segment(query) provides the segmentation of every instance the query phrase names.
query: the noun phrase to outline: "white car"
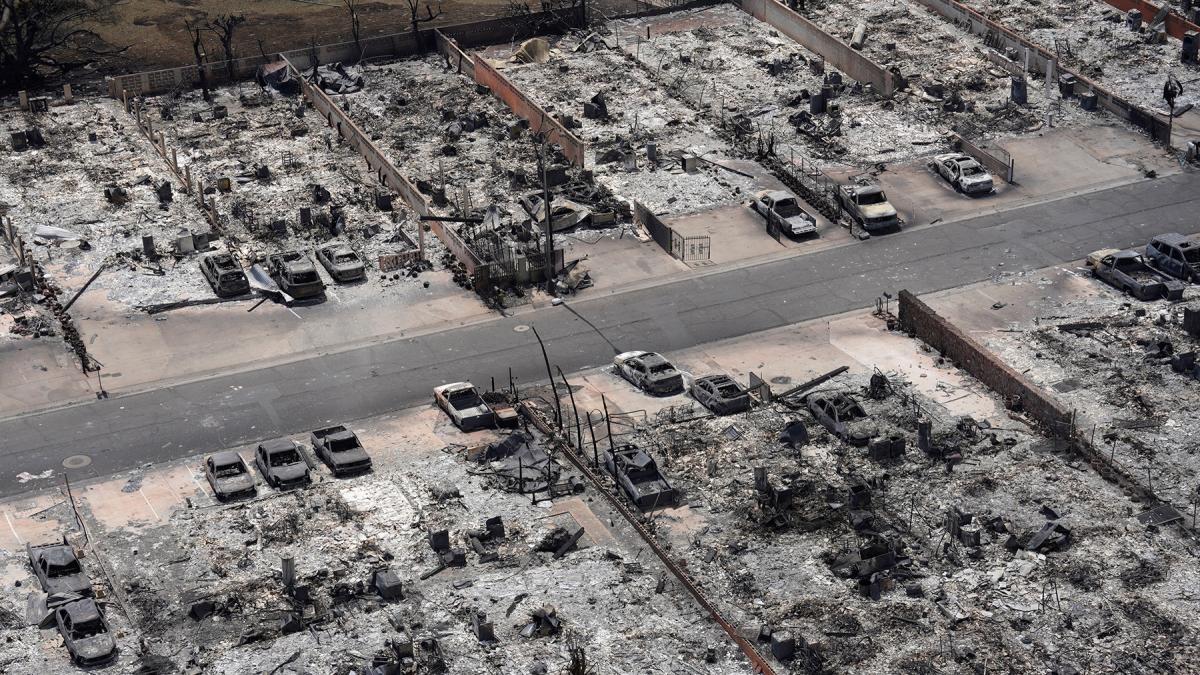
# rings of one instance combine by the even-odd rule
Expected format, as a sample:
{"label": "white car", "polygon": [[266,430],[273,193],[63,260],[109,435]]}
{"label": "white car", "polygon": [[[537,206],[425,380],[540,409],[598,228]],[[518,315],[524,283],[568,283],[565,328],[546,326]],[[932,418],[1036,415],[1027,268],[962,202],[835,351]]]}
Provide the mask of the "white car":
{"label": "white car", "polygon": [[461,431],[468,432],[496,427],[496,414],[482,398],[475,387],[470,382],[459,382],[439,386],[434,389],[435,402]]}
{"label": "white car", "polygon": [[786,191],[759,191],[751,203],[751,208],[764,217],[768,224],[777,223],[783,233],[796,237],[817,233],[817,224],[815,218],[801,208],[799,201],[795,196]]}
{"label": "white car", "polygon": [[614,364],[621,376],[645,392],[654,395],[665,396],[680,393],[684,390],[683,376],[672,364],[659,354],[653,352],[631,351],[614,356]]}
{"label": "white car", "polygon": [[986,194],[991,192],[994,187],[993,179],[989,172],[975,159],[963,153],[951,153],[935,156],[931,166],[957,190],[966,194]]}

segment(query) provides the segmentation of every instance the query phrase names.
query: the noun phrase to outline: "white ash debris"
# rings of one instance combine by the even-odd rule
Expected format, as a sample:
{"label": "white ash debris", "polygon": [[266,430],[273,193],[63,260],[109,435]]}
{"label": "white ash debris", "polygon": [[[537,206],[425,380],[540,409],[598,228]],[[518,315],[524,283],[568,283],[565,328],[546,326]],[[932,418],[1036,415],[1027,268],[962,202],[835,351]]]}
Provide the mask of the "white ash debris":
{"label": "white ash debris", "polygon": [[[346,480],[322,477],[311,488],[276,494],[262,487],[255,501],[181,509],[164,525],[94,532],[104,539],[107,559],[131,606],[137,631],[146,636],[149,651],[180,667],[215,672],[269,671],[298,652],[288,668],[318,672],[361,670],[393,640],[436,638],[451,673],[524,672],[539,660],[556,669],[566,665],[569,640],[582,637],[590,659],[625,672],[642,672],[652,664],[672,663],[688,671],[718,674],[743,672],[745,664],[682,592],[655,593],[658,570],[649,559],[639,563],[637,547],[580,545],[558,560],[536,548],[551,526],[578,527],[566,512],[548,517],[550,503],[531,505],[529,497],[493,489],[455,447],[425,453],[401,470],[386,470]],[[423,580],[439,563],[426,531],[447,528],[452,546],[467,551],[466,567],[450,567]],[[465,531],[482,529],[485,518],[501,516],[506,536],[485,544],[499,559],[484,563],[466,541]],[[394,569],[402,580],[403,599],[385,602],[365,586],[373,569]],[[553,606],[563,630],[548,637],[520,637],[534,609]],[[298,610],[281,585],[280,558],[295,558],[297,585],[307,586],[313,603]],[[494,625],[496,643],[481,643],[471,631],[471,610],[483,611]],[[305,629],[294,633],[281,629],[290,614],[299,614]],[[204,616],[198,622],[187,615],[197,605]],[[710,646],[720,659],[706,663]]]}
{"label": "white ash debris", "polygon": [[[726,119],[742,113],[754,121],[756,134],[775,137],[777,154],[786,158],[793,147],[797,155],[861,166],[883,162],[896,162],[945,150],[951,128],[962,121],[982,127],[991,134],[1018,134],[1041,129],[1049,105],[1056,125],[1093,123],[1096,116],[1046,100],[1031,82],[1028,106],[1009,105],[1009,74],[987,60],[982,43],[916,5],[889,3],[868,4],[867,11],[882,17],[872,25],[864,51],[886,67],[896,67],[909,85],[889,101],[881,99],[842,75],[842,86],[834,86],[837,113],[810,115],[809,96],[820,92],[826,76],[815,74],[808,64],[820,58],[764,23],[751,20],[737,8],[723,6],[695,11],[697,28],[652,34],[649,41],[644,40],[643,20],[614,22],[617,32],[631,36],[621,41],[621,48],[694,104]],[[862,9],[834,3],[811,8],[807,16],[835,34],[861,15]],[[945,108],[955,105],[960,100],[963,112],[951,112]],[[835,73],[826,63],[825,73]]]}
{"label": "white ash debris", "polygon": [[[742,415],[691,421],[681,412],[673,425],[652,419],[637,436],[690,506],[665,513],[654,521],[724,613],[752,634],[760,626],[789,631],[817,643],[827,669],[897,673],[923,663],[950,672],[1003,660],[1019,671],[1071,667],[1080,672],[1148,658],[1155,668],[1176,669],[1184,662],[1165,645],[1194,629],[1196,620],[1176,590],[1198,576],[1185,541],[1166,529],[1149,531],[1132,517],[1144,510],[1079,459],[1064,454],[1016,415],[995,414],[983,419],[955,418],[888,372],[894,393],[880,401],[869,397],[866,377],[843,375],[813,391],[850,391],[879,425],[902,430],[908,446],[903,458],[882,462],[869,459],[866,451],[834,439],[805,412],[764,409]],[[907,560],[892,568],[890,587],[875,602],[861,595],[854,579],[838,572],[839,558],[887,541]],[[754,467],[766,467],[770,484],[794,490],[786,525],[765,525],[753,475]],[[916,403],[933,422],[935,444],[960,451],[963,459],[950,470],[915,447]],[[1060,549],[1024,550],[1032,535],[1050,521],[1070,530],[1070,544]],[[971,515],[981,532],[978,546],[959,540],[949,532],[946,516],[953,507]],[[801,449],[786,448],[777,439],[783,425],[794,418],[806,421],[812,441]],[[867,485],[872,499],[857,515],[868,523],[856,531],[847,517],[851,486]],[[953,632],[953,649],[944,642],[946,631]],[[732,424],[738,434],[722,435]]]}
{"label": "white ash debris", "polygon": [[[579,125],[573,131],[588,144],[589,160],[597,181],[625,200],[637,200],[660,215],[674,215],[740,202],[753,185],[753,180],[702,163],[694,174],[683,171],[681,156],[700,156],[717,162],[737,155],[708,121],[686,104],[673,97],[640,69],[631,68],[627,58],[615,51],[573,52],[572,36],[550,51],[550,60],[543,64],[508,65],[503,73],[549,113],[559,118],[567,115]],[[584,104],[591,104],[596,96],[602,96],[608,116],[600,119],[585,116]],[[656,161],[651,164],[645,145],[655,145]]]}
{"label": "white ash debris", "polygon": [[1194,298],[1180,304],[1131,302],[1125,297],[1106,288],[1091,296],[1040,307],[1044,314],[1036,325],[1023,326],[1017,333],[996,332],[986,335],[986,344],[1005,361],[1054,394],[1062,403],[1079,412],[1081,426],[1096,426],[1095,444],[1131,473],[1151,485],[1158,496],[1189,516],[1200,477],[1200,463],[1194,455],[1200,405],[1200,390],[1186,374],[1175,372],[1170,363],[1174,356],[1190,351],[1192,340],[1182,329],[1183,310],[1200,308]]}
{"label": "white ash debris", "polygon": [[[1162,88],[1168,73],[1176,72],[1184,81],[1185,64],[1180,64],[1181,42],[1148,27],[1154,16],[1144,16],[1142,31],[1134,32],[1125,23],[1125,13],[1107,3],[1090,0],[1056,0],[1046,3],[1012,0],[1000,3],[983,3],[965,0],[964,3],[1055,53],[1063,64],[1096,81],[1106,88],[1145,108],[1167,114],[1167,106],[1162,97]],[[1200,96],[1194,87],[1185,86],[1183,94],[1176,100],[1176,107],[1200,102]]]}

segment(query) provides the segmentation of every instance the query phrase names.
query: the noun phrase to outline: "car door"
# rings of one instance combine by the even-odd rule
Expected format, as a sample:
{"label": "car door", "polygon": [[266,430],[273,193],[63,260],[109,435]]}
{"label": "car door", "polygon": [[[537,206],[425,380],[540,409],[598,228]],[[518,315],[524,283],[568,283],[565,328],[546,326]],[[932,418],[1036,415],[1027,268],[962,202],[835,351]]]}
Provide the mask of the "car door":
{"label": "car door", "polygon": [[1182,251],[1175,247],[1169,249],[1170,254],[1167,265],[1167,270],[1172,276],[1181,277],[1186,277],[1186,264],[1183,257]]}
{"label": "car door", "polygon": [[952,160],[947,159],[938,164],[939,172],[947,181],[952,182],[953,180],[953,173],[952,168],[953,164]]}
{"label": "car door", "polygon": [[644,387],[645,381],[645,366],[639,361],[634,360],[630,364],[631,381],[638,387]]}
{"label": "car door", "polygon": [[270,474],[268,470],[269,464],[265,449],[261,444],[256,450],[256,463],[258,466],[260,472],[268,485],[274,485]]}
{"label": "car door", "polygon": [[212,488],[216,491],[216,483],[213,459],[210,457],[205,460],[205,471],[206,477]]}

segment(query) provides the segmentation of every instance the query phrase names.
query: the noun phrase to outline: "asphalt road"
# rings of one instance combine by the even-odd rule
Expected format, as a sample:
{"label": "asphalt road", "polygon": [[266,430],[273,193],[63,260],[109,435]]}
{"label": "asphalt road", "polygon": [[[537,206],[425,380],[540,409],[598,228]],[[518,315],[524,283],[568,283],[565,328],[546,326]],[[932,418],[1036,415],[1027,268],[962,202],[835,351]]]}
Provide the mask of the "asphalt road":
{"label": "asphalt road", "polygon": [[[999,272],[1016,272],[1078,260],[1094,249],[1143,244],[1157,232],[1200,232],[1200,175],[1181,174],[956,222],[889,235],[807,255],[706,274],[643,289],[573,301],[571,305],[588,323],[559,306],[470,326],[309,358],[304,360],[0,421],[0,497],[57,484],[66,458],[85,454],[91,461],[85,468],[66,471],[75,480],[110,474],[142,465],[305,431],[331,423],[374,416],[430,400],[433,385],[467,379],[485,385],[491,376],[506,382],[509,367],[523,383],[545,379],[544,365],[534,335],[522,326],[534,325],[547,343],[551,361],[570,373],[611,362],[614,348],[671,351],[871,306],[882,292],[903,289],[925,293],[982,281]],[[53,470],[48,478],[28,478]]]}

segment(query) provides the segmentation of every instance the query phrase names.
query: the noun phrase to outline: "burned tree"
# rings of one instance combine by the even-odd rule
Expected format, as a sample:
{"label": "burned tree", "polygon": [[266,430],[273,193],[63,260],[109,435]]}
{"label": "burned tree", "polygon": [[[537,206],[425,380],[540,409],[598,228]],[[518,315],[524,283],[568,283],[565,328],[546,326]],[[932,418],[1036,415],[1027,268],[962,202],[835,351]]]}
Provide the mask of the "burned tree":
{"label": "burned tree", "polygon": [[0,0],[0,93],[10,93],[21,89],[39,86],[51,79],[63,76],[92,64],[103,58],[122,54],[128,47],[119,47],[107,44],[93,31],[84,26],[110,21],[112,9],[119,0]]}
{"label": "burned tree", "polygon": [[207,28],[215,34],[222,47],[226,62],[226,71],[229,81],[234,81],[234,57],[233,40],[237,27],[246,22],[245,15],[226,15],[222,14],[207,23]]}
{"label": "burned tree", "polygon": [[405,0],[410,10],[411,24],[411,29],[413,33],[419,49],[423,51],[424,47],[420,32],[420,26],[424,23],[429,23],[444,15],[440,2],[436,14],[428,2],[424,4],[425,16],[421,16],[420,11],[420,0]]}
{"label": "burned tree", "polygon": [[361,59],[363,51],[361,44],[361,25],[358,13],[358,0],[343,0],[343,4],[347,10],[349,16],[353,41]]}
{"label": "burned tree", "polygon": [[194,52],[199,80],[205,101],[211,101],[205,65],[206,57],[203,41],[203,36],[206,26],[198,20],[185,19],[184,24],[191,38]]}

